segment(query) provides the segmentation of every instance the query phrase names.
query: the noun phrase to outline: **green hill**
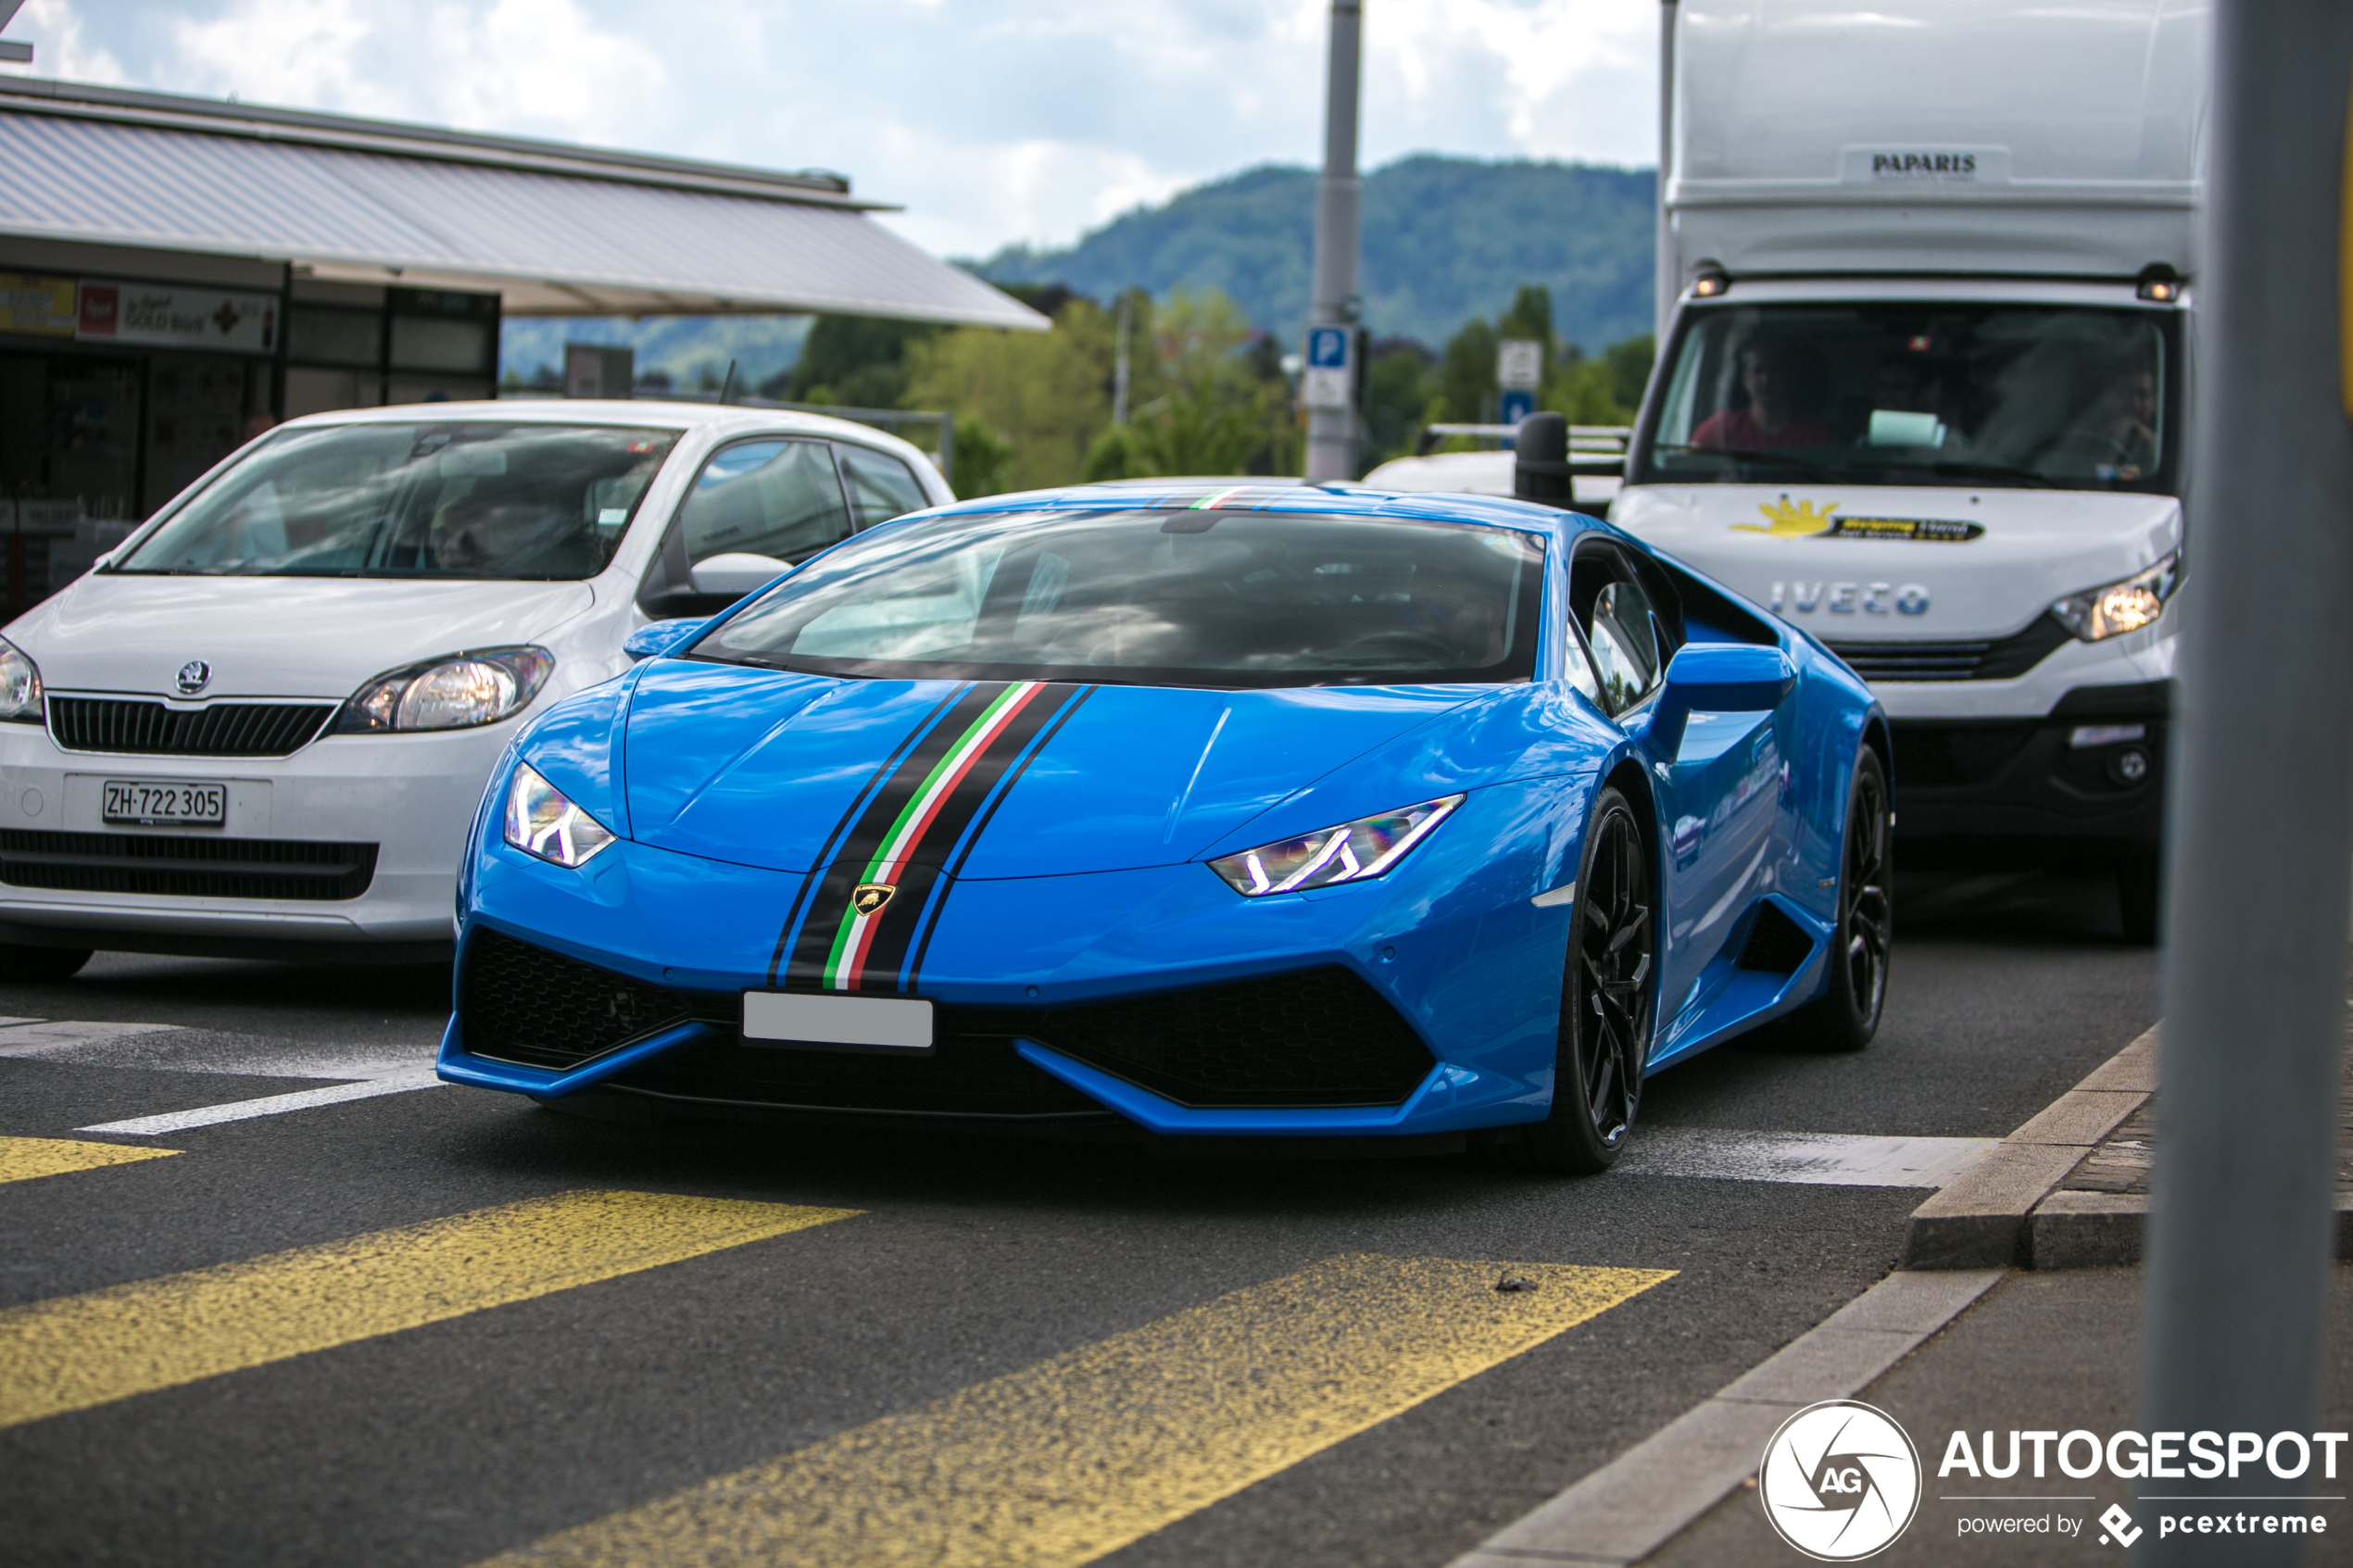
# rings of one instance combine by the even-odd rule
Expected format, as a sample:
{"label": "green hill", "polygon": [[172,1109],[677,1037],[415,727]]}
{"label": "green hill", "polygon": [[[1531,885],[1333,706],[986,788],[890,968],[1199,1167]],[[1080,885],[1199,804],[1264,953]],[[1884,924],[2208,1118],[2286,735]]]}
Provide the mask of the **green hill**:
{"label": "green hill", "polygon": [[[1365,179],[1362,276],[1365,322],[1377,336],[1405,335],[1437,346],[1471,316],[1491,317],[1507,307],[1520,283],[1549,286],[1560,334],[1592,348],[1651,330],[1655,178],[1652,171],[1548,162],[1501,162],[1417,155],[1378,169]],[[1060,251],[1013,246],[970,266],[982,276],[1001,282],[1061,282],[1100,299],[1136,285],[1159,295],[1174,286],[1220,288],[1287,345],[1300,337],[1308,309],[1315,175],[1310,169],[1266,165],[1196,187],[1161,206],[1133,210]]]}
{"label": "green hill", "polygon": [[[1362,280],[1365,322],[1377,337],[1405,335],[1437,347],[1468,319],[1499,315],[1523,282],[1550,287],[1557,332],[1592,349],[1651,330],[1655,178],[1652,171],[1547,162],[1496,162],[1419,155],[1377,169],[1365,180]],[[1134,285],[1161,296],[1173,287],[1219,288],[1287,346],[1299,342],[1307,313],[1315,176],[1306,169],[1265,165],[1195,187],[1159,206],[1132,210],[1061,250],[1013,246],[966,267],[999,283],[1062,283],[1103,301]],[[790,317],[510,320],[503,328],[502,368],[524,380],[560,367],[565,341],[635,345],[640,371],[661,370],[680,385],[717,384],[732,358],[742,384],[758,387],[797,361],[809,319]]]}

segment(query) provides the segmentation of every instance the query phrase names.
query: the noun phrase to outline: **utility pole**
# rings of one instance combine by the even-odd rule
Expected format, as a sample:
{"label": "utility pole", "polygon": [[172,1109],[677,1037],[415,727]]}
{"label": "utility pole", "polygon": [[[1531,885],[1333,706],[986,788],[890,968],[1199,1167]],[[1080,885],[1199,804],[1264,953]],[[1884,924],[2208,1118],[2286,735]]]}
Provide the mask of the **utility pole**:
{"label": "utility pole", "polygon": [[1324,168],[1318,186],[1309,332],[1302,393],[1309,411],[1305,475],[1310,483],[1354,479],[1358,449],[1357,361],[1363,351],[1357,330],[1361,197],[1357,161],[1361,52],[1361,0],[1331,0]]}
{"label": "utility pole", "polygon": [[[2353,571],[2346,497],[2353,493],[2353,295],[2345,290],[2348,72],[2353,72],[2353,10],[2335,0],[2221,0],[2214,11],[2216,71],[2202,271],[2195,281],[2200,340],[2189,544],[2167,867],[2163,1015],[2139,1421],[2143,1432],[2311,1433],[2322,1378],[2353,837],[2353,626],[2344,608]],[[2145,1515],[2142,1557],[2160,1564],[2293,1564],[2303,1558],[2296,1537],[2159,1534]],[[2172,1494],[2325,1491],[2317,1461],[2303,1478],[2142,1483]]]}
{"label": "utility pole", "polygon": [[1114,389],[1113,424],[1126,425],[1128,416],[1130,378],[1129,354],[1132,296],[1133,288],[1121,292],[1117,318]]}

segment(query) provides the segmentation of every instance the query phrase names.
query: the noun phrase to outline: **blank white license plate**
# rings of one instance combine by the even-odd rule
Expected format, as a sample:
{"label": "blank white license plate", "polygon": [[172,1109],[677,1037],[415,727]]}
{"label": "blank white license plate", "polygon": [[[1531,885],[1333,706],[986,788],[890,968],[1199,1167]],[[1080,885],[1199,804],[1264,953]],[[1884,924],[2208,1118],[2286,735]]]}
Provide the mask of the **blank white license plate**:
{"label": "blank white license plate", "polygon": [[933,1047],[933,1003],[921,999],[757,992],[744,994],[742,1035],[746,1040],[813,1047],[922,1053]]}
{"label": "blank white license plate", "polygon": [[222,825],[226,816],[226,787],[223,784],[158,780],[120,781],[108,779],[103,783],[102,821],[107,823],[127,825]]}

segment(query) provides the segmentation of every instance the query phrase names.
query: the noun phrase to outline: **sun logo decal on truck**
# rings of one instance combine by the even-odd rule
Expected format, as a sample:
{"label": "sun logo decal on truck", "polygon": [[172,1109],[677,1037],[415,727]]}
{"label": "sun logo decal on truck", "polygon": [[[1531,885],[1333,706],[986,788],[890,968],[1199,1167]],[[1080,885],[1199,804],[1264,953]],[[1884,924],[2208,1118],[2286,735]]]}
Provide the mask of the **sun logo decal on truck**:
{"label": "sun logo decal on truck", "polygon": [[1817,535],[1831,531],[1838,521],[1833,514],[1838,503],[1831,503],[1818,512],[1812,501],[1791,502],[1784,496],[1780,502],[1767,502],[1760,505],[1759,510],[1767,520],[1767,525],[1737,523],[1731,525],[1734,531],[1761,533],[1777,537],[1798,537]]}

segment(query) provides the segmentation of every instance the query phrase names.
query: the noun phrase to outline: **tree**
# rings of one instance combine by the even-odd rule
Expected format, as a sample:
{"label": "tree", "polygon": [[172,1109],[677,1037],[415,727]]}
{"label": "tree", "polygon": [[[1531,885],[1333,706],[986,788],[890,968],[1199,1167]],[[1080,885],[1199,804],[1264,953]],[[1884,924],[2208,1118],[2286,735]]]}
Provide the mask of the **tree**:
{"label": "tree", "polygon": [[1055,315],[1053,330],[1041,333],[977,327],[956,328],[907,345],[902,407],[949,410],[962,429],[969,420],[986,425],[1011,448],[992,482],[1015,491],[1069,483],[1077,478],[1089,447],[1109,422],[1115,323],[1110,313],[1085,296],[1072,296]]}
{"label": "tree", "polygon": [[1499,333],[1485,319],[1473,319],[1459,329],[1445,345],[1438,376],[1438,404],[1441,419],[1450,422],[1485,422],[1493,420],[1497,412],[1496,361]]}
{"label": "tree", "polygon": [[886,409],[900,407],[908,383],[906,355],[909,346],[936,338],[945,329],[935,323],[852,316],[821,316],[812,323],[793,370],[761,385],[761,394],[791,401]]}
{"label": "tree", "polygon": [[1367,431],[1364,461],[1367,470],[1391,458],[1411,455],[1432,396],[1438,356],[1422,344],[1407,337],[1377,340],[1369,345],[1364,415]]}

